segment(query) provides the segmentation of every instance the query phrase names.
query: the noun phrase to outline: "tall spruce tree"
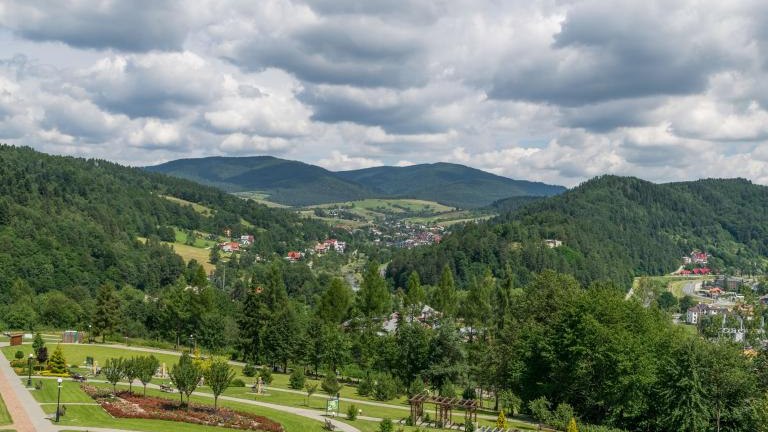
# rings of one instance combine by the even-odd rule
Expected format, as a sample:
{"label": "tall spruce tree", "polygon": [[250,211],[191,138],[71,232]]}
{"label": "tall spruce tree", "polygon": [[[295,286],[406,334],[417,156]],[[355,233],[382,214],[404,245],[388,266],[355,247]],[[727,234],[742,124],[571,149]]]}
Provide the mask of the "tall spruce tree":
{"label": "tall spruce tree", "polygon": [[105,342],[106,335],[113,333],[120,319],[120,305],[113,286],[110,284],[105,284],[100,287],[96,302],[96,307],[92,318],[93,326],[93,331],[102,336],[102,343]]}
{"label": "tall spruce tree", "polygon": [[381,317],[391,310],[392,303],[390,294],[384,279],[380,276],[377,262],[370,262],[367,266],[363,277],[363,281],[357,294],[357,306],[361,313],[367,318],[371,319]]}

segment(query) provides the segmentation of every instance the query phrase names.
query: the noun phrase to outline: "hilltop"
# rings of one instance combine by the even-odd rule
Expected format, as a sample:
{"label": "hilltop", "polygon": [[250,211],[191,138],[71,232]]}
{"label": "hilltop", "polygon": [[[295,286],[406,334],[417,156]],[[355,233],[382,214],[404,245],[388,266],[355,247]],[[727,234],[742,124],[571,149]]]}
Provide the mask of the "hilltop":
{"label": "hilltop", "polygon": [[386,166],[349,171],[334,172],[309,164],[266,156],[250,157],[213,157],[194,159],[182,159],[151,167],[145,167],[149,170],[187,179],[217,187],[229,192],[254,192],[267,194],[269,201],[290,206],[305,206],[358,200],[370,198],[402,198],[428,200],[455,207],[466,208],[476,208],[486,206],[499,199],[517,196],[549,196],[562,193],[566,188],[541,183],[510,179],[458,164],[441,163],[416,165],[405,167],[392,167]]}

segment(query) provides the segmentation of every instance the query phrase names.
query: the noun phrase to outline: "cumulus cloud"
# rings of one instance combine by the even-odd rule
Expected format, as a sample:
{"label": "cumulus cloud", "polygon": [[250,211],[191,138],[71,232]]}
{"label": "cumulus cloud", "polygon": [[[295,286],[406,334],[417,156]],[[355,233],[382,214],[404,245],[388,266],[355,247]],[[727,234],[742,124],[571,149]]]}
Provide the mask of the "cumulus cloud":
{"label": "cumulus cloud", "polygon": [[350,170],[366,168],[383,165],[381,161],[364,157],[356,157],[341,153],[340,151],[335,150],[331,152],[330,157],[319,160],[317,164],[330,170],[337,171],[346,170]]}
{"label": "cumulus cloud", "polygon": [[35,0],[9,0],[0,5],[0,24],[27,39],[39,41],[58,41],[77,47],[99,49],[115,49],[127,51],[172,50],[181,48],[189,28],[184,5],[177,1],[157,0],[134,2],[95,0],[59,1]]}
{"label": "cumulus cloud", "polygon": [[56,153],[95,156],[138,165],[177,158],[216,155],[274,154],[338,169],[444,161],[463,163],[506,176],[571,185],[606,172],[666,181],[712,176],[742,176],[768,184],[768,90],[763,84],[768,76],[768,6],[758,2],[719,2],[712,0],[596,1],[395,0],[387,3],[344,0],[264,0],[257,6],[241,0],[203,0],[193,8],[174,0],[133,3],[97,0],[55,2],[10,0],[0,3],[0,139]]}

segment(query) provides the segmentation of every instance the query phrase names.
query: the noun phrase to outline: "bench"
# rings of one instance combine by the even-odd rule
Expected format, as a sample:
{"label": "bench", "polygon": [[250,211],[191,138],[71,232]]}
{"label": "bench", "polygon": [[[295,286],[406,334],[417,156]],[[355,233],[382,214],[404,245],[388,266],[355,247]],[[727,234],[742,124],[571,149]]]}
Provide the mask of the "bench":
{"label": "bench", "polygon": [[173,393],[174,391],[173,387],[170,386],[165,384],[160,384],[159,386],[161,391],[166,392]]}

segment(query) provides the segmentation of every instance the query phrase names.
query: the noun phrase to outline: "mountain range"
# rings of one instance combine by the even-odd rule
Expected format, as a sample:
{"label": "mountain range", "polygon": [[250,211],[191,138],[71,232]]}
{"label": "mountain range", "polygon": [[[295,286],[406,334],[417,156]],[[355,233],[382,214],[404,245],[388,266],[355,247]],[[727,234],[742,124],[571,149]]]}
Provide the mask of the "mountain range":
{"label": "mountain range", "polygon": [[383,166],[356,170],[335,172],[309,164],[267,156],[248,157],[211,157],[192,159],[180,159],[144,169],[186,179],[223,189],[229,192],[257,192],[267,194],[269,201],[292,206],[302,206],[356,200],[368,198],[409,198],[422,199],[462,208],[474,208],[486,206],[500,199],[518,196],[553,196],[565,191],[565,187],[508,178],[458,164],[444,163],[422,164],[403,167]]}

